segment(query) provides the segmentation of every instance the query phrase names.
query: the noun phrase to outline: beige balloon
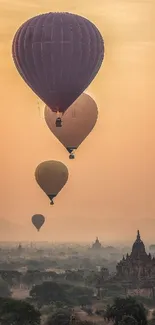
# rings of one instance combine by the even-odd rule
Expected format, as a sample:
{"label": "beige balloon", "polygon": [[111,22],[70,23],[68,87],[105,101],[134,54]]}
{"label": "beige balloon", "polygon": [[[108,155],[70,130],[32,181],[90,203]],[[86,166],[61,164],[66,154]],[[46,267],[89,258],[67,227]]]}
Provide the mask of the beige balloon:
{"label": "beige balloon", "polygon": [[38,231],[39,231],[42,226],[43,225],[45,221],[45,217],[43,215],[39,214],[36,214],[32,216],[32,222],[34,226],[35,226]]}
{"label": "beige balloon", "polygon": [[64,146],[70,154],[70,158],[74,158],[73,151],[79,147],[79,146],[93,129],[97,121],[98,115],[98,111],[97,106],[94,100],[87,94],[84,93],[70,106],[62,117],[62,127],[56,127],[55,120],[55,113],[51,109],[46,106],[44,114],[46,123],[51,131],[56,137]]}
{"label": "beige balloon", "polygon": [[52,205],[54,204],[53,199],[59,193],[66,183],[68,179],[68,170],[66,166],[61,162],[60,161],[56,161],[50,160],[52,161],[45,161],[39,164],[36,169],[35,172],[35,178],[38,184],[41,188],[46,194],[49,198],[51,202],[49,203]]}

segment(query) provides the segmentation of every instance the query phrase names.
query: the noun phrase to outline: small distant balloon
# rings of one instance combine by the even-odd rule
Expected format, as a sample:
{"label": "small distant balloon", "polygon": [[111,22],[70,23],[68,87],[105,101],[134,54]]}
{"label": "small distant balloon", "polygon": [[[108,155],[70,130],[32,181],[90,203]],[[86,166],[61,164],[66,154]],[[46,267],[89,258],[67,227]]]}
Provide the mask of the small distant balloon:
{"label": "small distant balloon", "polygon": [[62,162],[58,161],[50,160],[52,161],[45,161],[39,164],[36,169],[35,172],[35,178],[38,184],[41,188],[46,194],[49,198],[50,200],[50,204],[53,205],[54,204],[53,200],[58,194],[67,182],[69,174],[67,168]]}
{"label": "small distant balloon", "polygon": [[87,94],[83,93],[68,109],[63,116],[62,121],[62,128],[57,128],[55,124],[55,114],[46,105],[44,114],[46,123],[50,130],[63,145],[67,150],[70,154],[70,159],[74,159],[74,153],[75,151],[85,139],[93,129],[97,121],[98,115],[98,109],[96,104],[94,100]]}
{"label": "small distant balloon", "polygon": [[43,215],[39,214],[36,214],[32,216],[32,222],[34,226],[35,226],[38,231],[39,231],[42,226],[43,225],[45,221],[45,217]]}

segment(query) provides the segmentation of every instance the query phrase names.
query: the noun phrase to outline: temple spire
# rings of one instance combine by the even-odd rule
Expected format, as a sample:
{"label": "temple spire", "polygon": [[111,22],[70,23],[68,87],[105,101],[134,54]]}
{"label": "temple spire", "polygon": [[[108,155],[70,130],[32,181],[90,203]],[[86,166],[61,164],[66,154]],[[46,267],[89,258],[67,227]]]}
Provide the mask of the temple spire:
{"label": "temple spire", "polygon": [[96,241],[93,243],[92,248],[96,248],[97,249],[101,248],[101,243],[99,241],[98,237],[96,237]]}
{"label": "temple spire", "polygon": [[138,229],[137,232],[137,239],[138,241],[142,238],[140,238],[140,233]]}
{"label": "temple spire", "polygon": [[137,257],[141,255],[145,255],[145,256],[147,255],[145,250],[145,246],[141,239],[139,230],[137,230],[137,236],[135,241],[132,247],[132,251],[130,256],[133,257],[134,255],[134,259],[137,255]]}

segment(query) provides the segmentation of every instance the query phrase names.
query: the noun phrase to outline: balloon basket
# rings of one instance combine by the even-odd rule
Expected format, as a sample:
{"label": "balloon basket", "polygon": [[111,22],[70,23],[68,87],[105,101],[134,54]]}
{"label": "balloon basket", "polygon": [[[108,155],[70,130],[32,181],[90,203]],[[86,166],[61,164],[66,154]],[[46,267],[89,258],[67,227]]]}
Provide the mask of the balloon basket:
{"label": "balloon basket", "polygon": [[70,154],[69,157],[69,159],[75,159],[75,158],[74,154]]}
{"label": "balloon basket", "polygon": [[62,121],[60,117],[57,118],[55,123],[56,127],[62,127]]}

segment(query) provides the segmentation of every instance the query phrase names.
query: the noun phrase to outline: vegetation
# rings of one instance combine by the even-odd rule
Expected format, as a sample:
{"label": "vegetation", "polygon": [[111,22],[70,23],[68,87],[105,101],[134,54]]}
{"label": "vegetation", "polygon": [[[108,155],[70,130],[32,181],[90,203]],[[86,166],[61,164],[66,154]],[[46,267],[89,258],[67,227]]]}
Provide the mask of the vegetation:
{"label": "vegetation", "polygon": [[107,307],[105,314],[105,319],[113,321],[115,325],[119,325],[121,321],[122,323],[123,321],[123,317],[126,316],[131,316],[136,320],[138,325],[147,325],[146,309],[144,308],[143,304],[139,303],[135,298],[131,297],[123,298],[118,297],[114,299],[114,301],[113,305]]}
{"label": "vegetation", "polygon": [[46,325],[70,325],[71,317],[72,315],[71,310],[59,309],[57,311],[52,314],[49,315],[46,322]]}
{"label": "vegetation", "polygon": [[152,298],[140,296],[135,296],[136,300],[140,302],[150,308],[154,307],[155,305],[155,300]]}
{"label": "vegetation", "polygon": [[0,279],[0,297],[6,298],[11,296],[11,293],[8,283],[2,279]]}
{"label": "vegetation", "polygon": [[93,323],[89,321],[81,321],[78,317],[73,315],[72,310],[68,309],[59,309],[54,313],[48,316],[47,320],[45,324],[46,325],[69,325],[73,324],[80,325],[93,325]]}
{"label": "vegetation", "polygon": [[119,325],[138,325],[138,324],[137,320],[132,316],[126,315],[124,317],[123,315],[121,322],[120,320]]}
{"label": "vegetation", "polygon": [[13,298],[0,298],[0,324],[3,325],[11,325],[9,324],[16,325],[40,325],[40,319],[41,315],[39,311],[35,310],[33,306],[24,301],[12,299]]}
{"label": "vegetation", "polygon": [[62,303],[62,304],[67,306],[84,305],[90,305],[92,301],[93,294],[93,290],[90,289],[86,287],[82,287],[74,286],[69,284],[52,282],[45,282],[43,283],[35,286],[31,289],[30,294],[31,297],[34,303],[35,301],[39,307],[43,306],[44,305],[49,305],[54,303],[58,304]]}

